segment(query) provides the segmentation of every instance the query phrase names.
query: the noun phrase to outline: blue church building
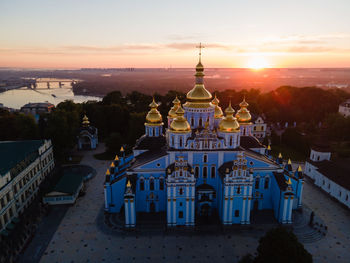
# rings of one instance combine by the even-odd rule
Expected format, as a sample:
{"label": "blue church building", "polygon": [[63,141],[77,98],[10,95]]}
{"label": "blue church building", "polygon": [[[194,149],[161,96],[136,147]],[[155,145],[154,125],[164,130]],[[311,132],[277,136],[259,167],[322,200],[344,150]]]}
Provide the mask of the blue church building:
{"label": "blue church building", "polygon": [[204,86],[204,69],[200,57],[196,68],[194,88],[187,93],[186,102],[182,105],[178,98],[174,98],[173,105],[168,114],[166,129],[156,103],[153,99],[145,123],[145,133],[137,142],[131,155],[127,156],[122,148],[107,171],[104,184],[105,204],[105,211],[109,213],[121,213],[125,215],[125,227],[136,227],[139,214],[162,212],[166,213],[166,222],[168,226],[194,226],[200,218],[210,217],[215,214],[223,225],[242,224],[251,224],[251,211],[264,210],[272,210],[277,221],[283,224],[291,224],[293,210],[302,207],[303,173],[300,167],[294,172],[290,161],[284,164],[281,153],[277,159],[272,158],[270,146],[264,147],[252,134],[252,124],[248,104],[245,99],[239,104],[240,108],[236,113],[230,104],[225,110],[225,115],[220,107],[218,98],[213,96]]}

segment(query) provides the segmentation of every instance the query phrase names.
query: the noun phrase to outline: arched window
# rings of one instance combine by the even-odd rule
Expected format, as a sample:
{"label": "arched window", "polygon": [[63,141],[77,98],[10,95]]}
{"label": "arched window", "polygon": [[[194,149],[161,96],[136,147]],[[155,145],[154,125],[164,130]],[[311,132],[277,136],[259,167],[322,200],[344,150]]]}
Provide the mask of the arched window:
{"label": "arched window", "polygon": [[207,178],[207,171],[208,173],[207,168],[205,165],[203,168],[203,178]]}
{"label": "arched window", "polygon": [[268,189],[269,187],[269,177],[266,177],[265,180],[264,185],[264,189]]}
{"label": "arched window", "polygon": [[230,136],[230,140],[229,145],[232,146],[232,136]]}
{"label": "arched window", "polygon": [[208,156],[205,154],[203,157],[203,162],[206,163],[207,163],[208,159]]}
{"label": "arched window", "polygon": [[199,125],[201,128],[202,124],[202,120],[203,119],[199,118]]}
{"label": "arched window", "polygon": [[237,194],[240,194],[241,192],[241,187],[239,185],[237,188]]}
{"label": "arched window", "polygon": [[150,136],[153,136],[153,129],[151,128],[149,129],[150,133]]}
{"label": "arched window", "polygon": [[215,178],[216,174],[216,171],[215,166],[212,166],[211,169],[211,178]]}
{"label": "arched window", "polygon": [[150,182],[150,191],[153,191],[154,189],[154,180],[152,177],[149,182]]}
{"label": "arched window", "polygon": [[191,118],[191,125],[193,128],[194,124],[194,120],[192,116]]}
{"label": "arched window", "polygon": [[179,218],[183,218],[183,211],[179,211],[179,212],[178,215],[179,213]]}
{"label": "arched window", "polygon": [[182,137],[180,137],[180,144],[179,142],[180,146],[181,148],[182,146],[182,142],[183,144]]}
{"label": "arched window", "polygon": [[239,217],[239,210],[235,210],[235,217]]}
{"label": "arched window", "polygon": [[348,196],[347,194],[345,200],[348,201]]}
{"label": "arched window", "polygon": [[260,178],[256,178],[255,185],[255,189],[259,189],[260,182]]}
{"label": "arched window", "polygon": [[183,195],[183,191],[184,193],[182,186],[179,190],[179,195]]}
{"label": "arched window", "polygon": [[159,181],[159,188],[160,190],[164,190],[164,178],[160,178]]}
{"label": "arched window", "polygon": [[199,176],[199,168],[197,165],[195,168],[195,178],[198,178]]}
{"label": "arched window", "polygon": [[174,146],[174,136],[172,136],[171,139],[171,145]]}
{"label": "arched window", "polygon": [[140,179],[139,185],[140,189],[140,191],[143,191],[144,189],[144,179]]}

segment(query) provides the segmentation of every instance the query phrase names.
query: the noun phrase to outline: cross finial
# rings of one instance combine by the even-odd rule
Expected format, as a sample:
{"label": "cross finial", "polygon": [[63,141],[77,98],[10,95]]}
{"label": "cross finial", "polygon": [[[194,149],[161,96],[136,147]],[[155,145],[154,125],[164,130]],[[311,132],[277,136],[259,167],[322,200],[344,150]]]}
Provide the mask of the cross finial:
{"label": "cross finial", "polygon": [[199,46],[196,47],[199,48],[199,62],[201,62],[201,56],[202,52],[201,54],[202,48],[204,48],[204,47],[201,43],[200,41]]}

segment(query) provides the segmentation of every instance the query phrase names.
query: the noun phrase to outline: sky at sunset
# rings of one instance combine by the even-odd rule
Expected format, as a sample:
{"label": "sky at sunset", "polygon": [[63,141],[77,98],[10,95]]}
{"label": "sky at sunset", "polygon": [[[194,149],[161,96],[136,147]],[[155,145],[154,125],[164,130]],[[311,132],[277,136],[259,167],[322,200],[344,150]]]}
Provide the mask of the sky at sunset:
{"label": "sky at sunset", "polygon": [[0,0],[0,67],[51,68],[110,67],[192,67],[196,63],[198,51],[195,47],[200,42],[204,43],[203,60],[205,67],[350,67],[350,0],[311,0],[279,1],[275,0],[187,1],[146,0],[142,1],[93,0]]}

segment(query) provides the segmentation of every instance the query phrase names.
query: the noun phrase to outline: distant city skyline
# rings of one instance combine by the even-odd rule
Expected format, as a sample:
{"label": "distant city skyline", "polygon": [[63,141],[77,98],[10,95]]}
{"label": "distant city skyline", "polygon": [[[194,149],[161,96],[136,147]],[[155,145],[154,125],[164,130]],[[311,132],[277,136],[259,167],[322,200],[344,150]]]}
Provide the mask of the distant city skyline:
{"label": "distant city skyline", "polygon": [[258,69],[268,67],[350,67],[350,31],[348,15],[350,8],[350,2],[346,0],[318,0],[302,1],[298,0],[290,2],[273,0],[267,1],[178,1],[174,2],[164,1],[137,1],[89,0],[84,1],[4,0],[0,2],[0,67],[44,68],[133,67],[193,67],[197,60],[198,52],[196,47],[200,41],[204,44],[203,62],[206,67],[246,67]]}

